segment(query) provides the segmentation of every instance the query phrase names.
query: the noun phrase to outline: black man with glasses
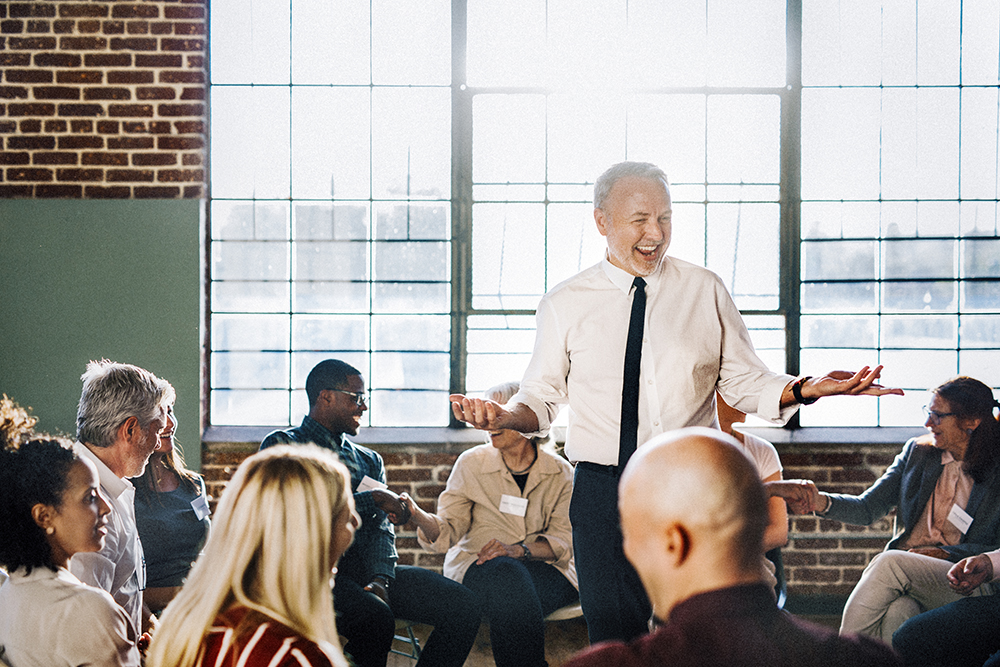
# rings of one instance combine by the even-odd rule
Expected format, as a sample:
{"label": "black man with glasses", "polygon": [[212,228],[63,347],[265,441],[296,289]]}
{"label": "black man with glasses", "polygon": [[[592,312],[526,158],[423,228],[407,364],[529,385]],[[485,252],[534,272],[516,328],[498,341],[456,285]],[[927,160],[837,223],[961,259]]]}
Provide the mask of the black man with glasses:
{"label": "black man with glasses", "polygon": [[[958,376],[933,389],[930,402],[925,408],[927,435],[911,439],[882,476],[860,496],[820,492],[812,484],[809,501],[792,508],[796,511],[812,511],[821,516],[851,524],[870,525],[896,507],[894,537],[867,567],[845,605],[841,633],[856,632],[892,642],[893,634],[910,617],[962,598],[948,585],[947,574],[953,564],[964,558],[992,550],[1000,545],[1000,425],[993,411],[999,407],[990,387],[970,377]],[[973,594],[993,594],[992,586],[986,583]]]}
{"label": "black man with glasses", "polygon": [[314,443],[335,452],[350,471],[356,509],[363,522],[352,543],[339,562],[334,591],[338,630],[347,640],[344,650],[358,667],[385,667],[395,630],[395,618],[403,618],[435,627],[424,646],[417,664],[421,667],[462,667],[481,625],[478,599],[469,589],[434,572],[418,567],[398,565],[393,524],[401,525],[410,520],[410,511],[397,495],[386,487],[386,475],[383,460],[376,451],[348,441],[347,435],[356,435],[367,407],[364,377],[356,368],[340,360],[328,359],[317,364],[307,376],[306,389],[310,410],[299,427],[272,432],[263,440],[260,449],[279,444]]}

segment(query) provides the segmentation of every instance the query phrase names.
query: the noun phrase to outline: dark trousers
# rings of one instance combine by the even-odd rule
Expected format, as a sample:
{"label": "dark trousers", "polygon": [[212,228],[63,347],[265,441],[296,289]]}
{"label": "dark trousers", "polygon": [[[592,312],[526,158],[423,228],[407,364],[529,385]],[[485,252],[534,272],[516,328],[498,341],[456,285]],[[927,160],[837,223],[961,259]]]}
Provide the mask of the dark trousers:
{"label": "dark trousers", "polygon": [[346,576],[338,575],[334,589],[334,606],[336,610],[338,632],[348,640],[344,648],[358,667],[385,667],[394,634],[395,618],[401,618],[433,626],[433,630],[425,643],[418,665],[422,667],[462,667],[477,635],[481,618],[478,598],[471,590],[432,571],[412,566],[397,566],[395,579],[389,590],[391,608],[374,595],[363,590],[363,585]]}
{"label": "dark trousers", "polygon": [[544,617],[553,611],[574,602],[577,598],[577,592],[563,574],[552,565],[539,561],[522,562],[508,557],[497,557],[481,565],[473,564],[467,571],[462,582],[479,596],[484,614],[489,617],[490,637],[496,667],[545,667],[544,637],[545,633]]}
{"label": "dark trousers", "polygon": [[1000,656],[987,662],[993,652],[1000,651],[1000,595],[986,595],[961,599],[910,618],[894,634],[892,640],[893,647],[902,657],[906,666],[964,667],[987,665],[1000,665]]}
{"label": "dark trousers", "polygon": [[618,504],[618,478],[611,467],[600,468],[581,464],[576,467],[570,513],[573,530],[574,555],[579,582],[580,597],[591,643],[608,640],[628,641],[648,632],[648,622],[651,615],[651,607],[638,575],[623,553]]}

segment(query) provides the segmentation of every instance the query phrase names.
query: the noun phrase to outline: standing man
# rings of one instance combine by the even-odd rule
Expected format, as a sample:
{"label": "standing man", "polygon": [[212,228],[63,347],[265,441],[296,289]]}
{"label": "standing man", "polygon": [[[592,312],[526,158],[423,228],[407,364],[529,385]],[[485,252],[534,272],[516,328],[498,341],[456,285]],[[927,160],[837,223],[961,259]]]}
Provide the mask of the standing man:
{"label": "standing man", "polygon": [[570,511],[581,599],[591,642],[612,639],[628,640],[644,633],[651,610],[639,580],[622,552],[617,503],[618,477],[638,443],[671,429],[689,426],[717,426],[715,389],[736,409],[782,425],[801,403],[809,404],[826,395],[903,393],[875,385],[882,366],[853,373],[835,371],[821,378],[796,377],[770,372],[756,354],[738,310],[718,276],[706,269],[665,255],[671,236],[671,201],[666,174],[653,164],[626,162],[611,166],[595,183],[595,221],[608,246],[605,259],[555,287],[542,298],[536,313],[537,329],[534,351],[519,391],[505,406],[456,394],[451,397],[454,416],[482,430],[514,429],[530,437],[545,434],[562,403],[570,403],[571,414],[565,451],[576,467],[573,498]]}
{"label": "standing man", "polygon": [[630,461],[621,478],[620,504],[625,553],[635,566],[653,604],[653,633],[629,643],[609,642],[589,650],[567,663],[567,667],[652,667],[660,664],[675,667],[703,667],[708,665],[790,667],[888,667],[902,664],[887,645],[868,637],[838,636],[834,630],[799,621],[775,606],[772,588],[764,580],[760,565],[764,530],[768,520],[766,496],[755,468],[734,438],[704,427],[684,429],[660,436],[643,446]]}
{"label": "standing man", "polygon": [[135,639],[153,624],[152,615],[143,607],[142,591],[145,587],[145,567],[134,514],[134,487],[128,479],[142,474],[150,456],[159,444],[159,434],[165,427],[168,407],[175,401],[174,391],[170,384],[140,367],[104,360],[90,362],[82,376],[83,388],[78,408],[77,423],[78,449],[97,466],[101,490],[111,509],[107,524],[108,532],[103,549],[99,552],[74,554],[70,562],[70,571],[84,582],[108,591],[130,618]]}
{"label": "standing man", "polygon": [[363,413],[367,410],[365,383],[360,371],[342,361],[329,359],[318,363],[307,376],[306,389],[310,410],[300,427],[271,433],[262,441],[261,450],[277,444],[314,443],[335,452],[350,471],[356,509],[362,521],[353,543],[339,562],[334,591],[338,631],[348,639],[345,650],[359,667],[385,667],[395,630],[395,618],[402,618],[434,626],[417,663],[421,667],[462,667],[478,632],[481,618],[477,598],[469,589],[434,572],[414,566],[398,566],[392,524],[402,525],[410,520],[410,512],[399,496],[385,487],[386,478],[383,460],[377,452],[350,442],[344,435],[357,435]]}

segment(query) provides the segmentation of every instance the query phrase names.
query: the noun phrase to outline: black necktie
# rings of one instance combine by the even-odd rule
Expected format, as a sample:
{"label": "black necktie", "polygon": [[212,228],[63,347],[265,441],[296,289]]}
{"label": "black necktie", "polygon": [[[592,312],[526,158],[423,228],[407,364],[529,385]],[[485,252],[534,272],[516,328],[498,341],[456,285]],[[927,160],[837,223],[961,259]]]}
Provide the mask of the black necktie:
{"label": "black necktie", "polygon": [[625,356],[623,379],[618,468],[620,473],[637,447],[639,384],[641,351],[644,328],[644,317],[646,301],[645,287],[646,283],[641,277],[636,277],[633,282],[634,290]]}

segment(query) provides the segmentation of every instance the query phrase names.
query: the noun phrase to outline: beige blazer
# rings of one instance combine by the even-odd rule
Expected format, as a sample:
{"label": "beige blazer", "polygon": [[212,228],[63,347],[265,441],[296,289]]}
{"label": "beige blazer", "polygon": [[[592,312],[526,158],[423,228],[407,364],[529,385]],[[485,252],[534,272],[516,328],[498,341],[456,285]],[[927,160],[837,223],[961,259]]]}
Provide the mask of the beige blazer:
{"label": "beige blazer", "polygon": [[[468,450],[459,456],[449,477],[445,491],[439,496],[436,518],[441,533],[436,541],[430,543],[421,529],[417,531],[418,542],[428,551],[446,554],[443,571],[448,578],[461,582],[469,566],[476,561],[479,550],[493,538],[510,545],[545,537],[558,558],[552,564],[578,589],[572,549],[572,535],[569,513],[573,477],[572,468],[566,460],[539,448],[537,460],[530,470],[523,494],[504,463],[499,451],[488,443]],[[500,512],[501,495],[509,495],[528,500],[525,516]]]}

